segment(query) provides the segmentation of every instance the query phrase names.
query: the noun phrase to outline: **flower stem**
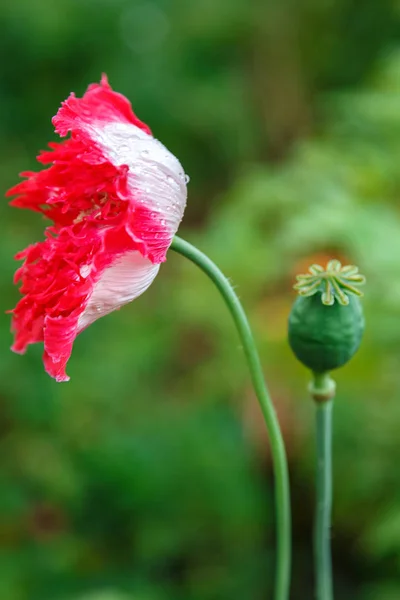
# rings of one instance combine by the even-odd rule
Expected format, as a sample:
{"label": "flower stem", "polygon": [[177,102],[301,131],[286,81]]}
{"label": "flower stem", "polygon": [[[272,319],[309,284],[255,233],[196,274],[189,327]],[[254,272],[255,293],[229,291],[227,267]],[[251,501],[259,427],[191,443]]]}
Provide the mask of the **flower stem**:
{"label": "flower stem", "polygon": [[261,408],[269,434],[275,478],[275,486],[277,530],[277,556],[275,590],[275,600],[288,600],[289,596],[291,560],[291,525],[290,502],[289,479],[286,455],[283,440],[275,410],[265,382],[259,357],[249,323],[243,308],[237,296],[228,280],[214,263],[203,253],[195,247],[175,235],[171,247],[171,249],[187,258],[197,265],[214,283],[220,292],[233,318],[243,346],[255,392]]}
{"label": "flower stem", "polygon": [[332,498],[332,419],[333,397],[323,400],[316,401],[316,440],[317,456],[316,479],[316,511],[314,547],[315,553],[316,595],[316,600],[333,600],[332,572],[330,540],[330,533]]}

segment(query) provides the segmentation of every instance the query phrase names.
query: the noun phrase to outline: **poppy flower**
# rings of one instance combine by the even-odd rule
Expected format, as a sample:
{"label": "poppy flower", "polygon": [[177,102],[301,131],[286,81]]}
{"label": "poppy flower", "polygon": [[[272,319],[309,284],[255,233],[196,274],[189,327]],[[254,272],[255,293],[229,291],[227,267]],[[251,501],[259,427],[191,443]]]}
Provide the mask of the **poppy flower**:
{"label": "poppy flower", "polygon": [[30,209],[40,213],[51,222],[45,231],[45,239],[30,246],[16,255],[16,259],[25,261],[15,274],[15,283],[19,283],[22,297],[12,312],[13,350],[23,354],[30,343],[44,342],[43,360],[46,371],[58,381],[67,381],[66,367],[76,336],[91,323],[136,298],[146,290],[155,278],[181,220],[186,203],[186,177],[178,159],[152,136],[150,129],[135,116],[128,99],[112,90],[104,75],[100,84],[91,84],[81,99],[72,93],[52,120],[56,132],[62,137],[70,135],[65,141],[49,144],[50,150],[40,152],[37,161],[50,167],[38,172],[25,172],[20,175],[27,178],[7,192],[7,196],[17,196],[11,203],[15,207]]}

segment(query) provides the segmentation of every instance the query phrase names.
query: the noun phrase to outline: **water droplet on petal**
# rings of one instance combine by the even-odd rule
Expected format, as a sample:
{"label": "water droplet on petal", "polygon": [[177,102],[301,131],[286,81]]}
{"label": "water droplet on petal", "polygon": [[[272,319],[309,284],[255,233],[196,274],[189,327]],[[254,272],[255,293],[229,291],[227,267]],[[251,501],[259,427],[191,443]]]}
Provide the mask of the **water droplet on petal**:
{"label": "water droplet on petal", "polygon": [[80,269],[80,274],[82,278],[87,278],[91,271],[91,266],[89,265],[83,265]]}
{"label": "water droplet on petal", "polygon": [[186,173],[184,176],[184,180],[186,184],[188,184],[190,180],[190,178]]}
{"label": "water droplet on petal", "polygon": [[145,149],[143,150],[142,150],[140,154],[143,156],[147,156],[149,153],[149,151]]}

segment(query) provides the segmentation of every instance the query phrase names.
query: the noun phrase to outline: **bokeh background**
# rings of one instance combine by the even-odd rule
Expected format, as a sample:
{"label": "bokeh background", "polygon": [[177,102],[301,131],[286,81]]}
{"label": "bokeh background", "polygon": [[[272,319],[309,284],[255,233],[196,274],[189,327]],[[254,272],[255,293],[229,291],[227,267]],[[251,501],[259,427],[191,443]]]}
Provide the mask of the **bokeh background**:
{"label": "bokeh background", "polygon": [[[189,202],[180,234],[206,251],[232,280],[251,318],[287,444],[290,463],[294,520],[294,561],[292,600],[312,599],[313,443],[313,407],[306,394],[307,373],[292,357],[286,343],[286,322],[293,296],[293,278],[311,263],[336,258],[358,264],[369,280],[364,303],[368,325],[363,346],[354,360],[337,375],[339,393],[335,407],[333,548],[336,596],[342,600],[398,600],[400,593],[400,46],[400,3],[396,0],[19,0],[0,4],[0,184],[3,191],[17,182],[19,171],[36,168],[35,156],[54,136],[50,120],[72,89],[79,95],[105,71],[112,85],[131,99],[138,115],[180,159],[190,177]],[[212,284],[191,264],[172,252],[151,289],[133,304],[97,322],[78,337],[69,367],[70,383],[58,385],[43,372],[40,347],[32,347],[23,358],[10,352],[9,314],[19,296],[11,281],[16,265],[12,255],[43,235],[43,222],[38,215],[9,208],[5,199],[1,204],[0,519],[0,599],[9,600],[264,600],[271,597],[274,561],[273,486],[268,441],[232,322]]]}

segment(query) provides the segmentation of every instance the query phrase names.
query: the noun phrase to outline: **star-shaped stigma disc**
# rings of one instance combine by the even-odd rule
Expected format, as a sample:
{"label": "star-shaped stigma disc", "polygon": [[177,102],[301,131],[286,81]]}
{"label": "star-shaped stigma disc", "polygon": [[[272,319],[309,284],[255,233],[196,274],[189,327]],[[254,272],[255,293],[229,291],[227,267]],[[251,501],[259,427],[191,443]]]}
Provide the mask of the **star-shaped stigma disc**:
{"label": "star-shaped stigma disc", "polygon": [[334,305],[335,299],[342,305],[349,305],[349,295],[362,296],[363,294],[357,287],[365,283],[365,277],[359,273],[358,267],[352,265],[342,266],[338,260],[330,260],[325,269],[321,266],[317,264],[313,264],[308,268],[310,273],[296,276],[297,283],[294,287],[298,292],[300,296],[311,296],[317,293],[321,293],[321,300],[324,305]]}

